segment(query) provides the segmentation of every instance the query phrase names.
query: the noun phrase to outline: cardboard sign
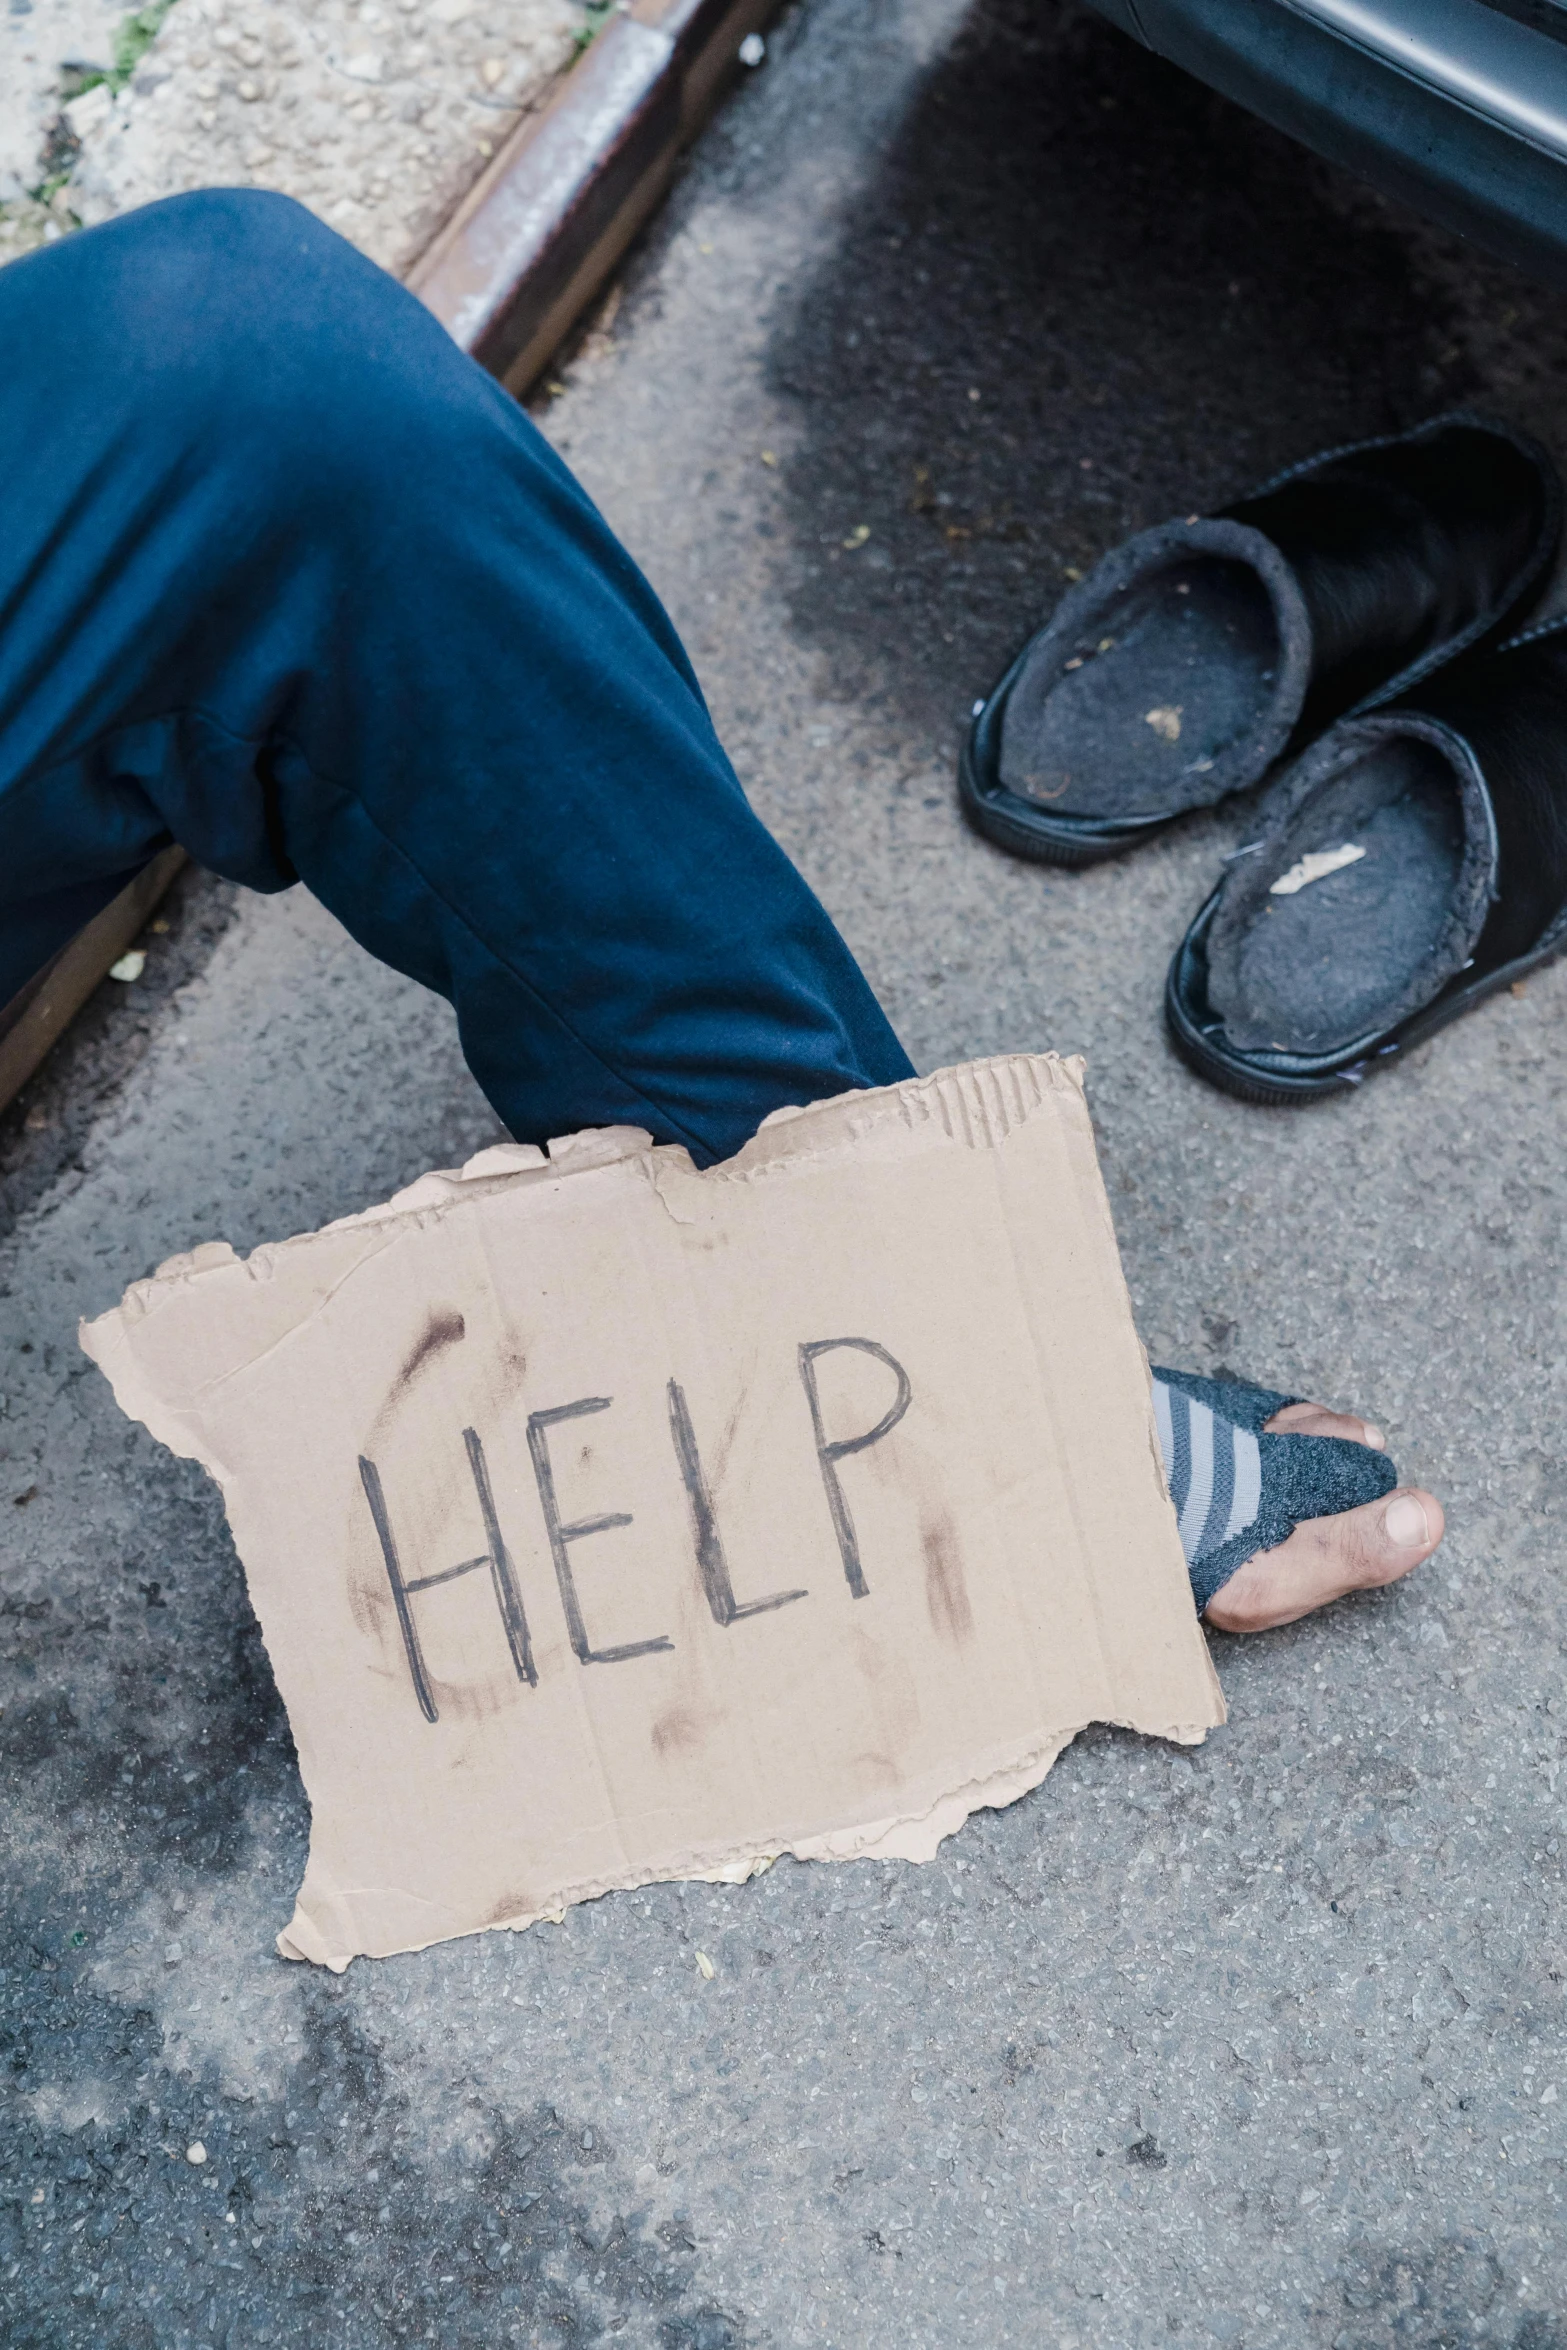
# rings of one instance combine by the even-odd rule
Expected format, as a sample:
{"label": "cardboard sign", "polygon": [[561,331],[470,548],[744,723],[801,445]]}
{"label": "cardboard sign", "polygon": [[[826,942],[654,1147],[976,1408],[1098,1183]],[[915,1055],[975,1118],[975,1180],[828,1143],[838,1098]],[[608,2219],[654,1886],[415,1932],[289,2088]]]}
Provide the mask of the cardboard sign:
{"label": "cardboard sign", "polygon": [[1145,1361],[1132,1322],[1081,1088],[1081,1065],[1047,1056],[995,1059],[773,1116],[735,1159],[707,1172],[633,1128],[492,1150],[363,1214],[240,1259],[221,1242],[169,1263],[82,1334],[125,1411],[218,1478],[314,1807],[309,1865],[281,1950],[335,1967],[488,1927],[519,1927],[613,1888],[680,1876],[742,1876],[773,1856],[926,1858],[978,1806],[1006,1803],[1037,1783],[1078,1729],[1098,1719],[1192,1743],[1224,1717],[1162,1477]]}

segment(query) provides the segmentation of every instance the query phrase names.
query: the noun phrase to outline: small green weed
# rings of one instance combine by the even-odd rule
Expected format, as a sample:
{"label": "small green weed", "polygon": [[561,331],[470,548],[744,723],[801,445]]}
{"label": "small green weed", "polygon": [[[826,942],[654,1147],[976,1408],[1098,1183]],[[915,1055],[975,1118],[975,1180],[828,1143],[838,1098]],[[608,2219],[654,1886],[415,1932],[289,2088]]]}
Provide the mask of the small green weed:
{"label": "small green weed", "polygon": [[74,98],[97,86],[106,86],[116,95],[127,86],[169,12],[175,0],[149,0],[147,4],[122,20],[113,37],[113,64],[108,69],[66,69],[66,98]]}
{"label": "small green weed", "polygon": [[574,35],[576,55],[580,57],[614,16],[622,12],[625,0],[588,0],[584,13],[585,20]]}
{"label": "small green weed", "polygon": [[149,0],[149,4],[124,19],[116,32],[114,57],[113,84],[117,90],[127,83],[152,43],[174,0]]}

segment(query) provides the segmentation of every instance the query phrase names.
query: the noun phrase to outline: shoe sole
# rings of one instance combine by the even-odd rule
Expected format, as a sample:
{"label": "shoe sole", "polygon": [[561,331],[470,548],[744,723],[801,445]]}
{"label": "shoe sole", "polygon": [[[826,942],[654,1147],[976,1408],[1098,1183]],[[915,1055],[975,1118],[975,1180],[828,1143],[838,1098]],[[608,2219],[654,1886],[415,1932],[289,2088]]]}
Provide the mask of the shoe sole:
{"label": "shoe sole", "polygon": [[1567,908],[1560,912],[1533,949],[1467,986],[1447,994],[1400,1025],[1396,1032],[1327,1070],[1297,1075],[1264,1070],[1216,1048],[1188,1012],[1180,991],[1178,975],[1186,958],[1198,950],[1219,894],[1216,890],[1196,919],[1171,964],[1164,989],[1167,1030],[1179,1054],[1196,1073],[1231,1096],[1255,1106],[1301,1106],[1359,1087],[1367,1078],[1498,993],[1557,959],[1567,947]]}

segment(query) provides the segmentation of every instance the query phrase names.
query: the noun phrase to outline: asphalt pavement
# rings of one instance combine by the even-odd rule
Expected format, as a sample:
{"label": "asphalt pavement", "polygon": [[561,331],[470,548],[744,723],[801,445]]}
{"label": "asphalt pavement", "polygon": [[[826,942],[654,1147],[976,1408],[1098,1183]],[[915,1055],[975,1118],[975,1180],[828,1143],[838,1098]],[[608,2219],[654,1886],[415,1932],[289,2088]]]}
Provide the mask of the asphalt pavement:
{"label": "asphalt pavement", "polygon": [[0,2333],[11,2350],[623,2344],[654,2350],[1144,2349],[1186,2339],[1258,2350],[1562,2350],[1567,2343],[1567,1918],[1563,1897],[1563,1118],[1565,970],[1531,979],[1355,1094],[1307,1112],[1257,1111],[1205,1090],[1160,1037],[1163,968],[1246,810],[1199,818],[1134,859],[1076,878],[1012,863],[963,829],[951,777],[968,708],[1065,582],[1128,530],[1231,494],[1301,453],[1471,401],[1566,445],[1567,301],[1419,224],[1055,0],[805,0],[711,132],[603,321],[543,401],[541,418],[667,598],[753,799],[828,901],[922,1068],[1004,1049],[1082,1050],[1139,1323],[1156,1360],[1238,1372],[1376,1414],[1401,1467],[1449,1502],[1449,1541],[1410,1583],[1251,1642],[1214,1640],[1231,1722],[1195,1752],[1094,1730],[1024,1802],[973,1819],[930,1866],[781,1864],[750,1885],[619,1893],[523,1935],[492,1934],[332,1976],[277,1959],[309,1824],[289,1742],[214,1489],[120,1418],[73,1332],[167,1254],[219,1235],[243,1248],[327,1221],[495,1138],[444,1006],[376,967],[299,891],[266,902],[190,881],[134,988],[107,987],[0,1132],[0,1701],[5,1784],[0,1996]]}

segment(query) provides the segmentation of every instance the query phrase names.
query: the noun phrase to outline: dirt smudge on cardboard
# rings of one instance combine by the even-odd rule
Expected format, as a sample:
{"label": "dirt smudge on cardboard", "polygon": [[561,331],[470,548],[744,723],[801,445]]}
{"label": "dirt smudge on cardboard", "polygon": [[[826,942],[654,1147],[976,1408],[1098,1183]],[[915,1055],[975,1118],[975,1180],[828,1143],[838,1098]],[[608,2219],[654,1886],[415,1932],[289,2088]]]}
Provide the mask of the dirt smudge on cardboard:
{"label": "dirt smudge on cardboard", "polygon": [[973,1619],[955,1528],[947,1511],[929,1507],[921,1516],[921,1541],[926,1567],[926,1601],[931,1624],[938,1637],[957,1647],[966,1644],[973,1634]]}
{"label": "dirt smudge on cardboard", "polygon": [[511,1921],[528,1915],[537,1905],[533,1896],[526,1892],[514,1892],[502,1897],[492,1908],[482,1922],[484,1929],[503,1927]]}
{"label": "dirt smudge on cardboard", "polygon": [[423,1331],[392,1381],[388,1393],[389,1404],[399,1399],[430,1358],[447,1347],[464,1339],[466,1335],[466,1323],[462,1312],[451,1308],[436,1308],[431,1311]]}
{"label": "dirt smudge on cardboard", "polygon": [[650,1742],[659,1756],[684,1754],[701,1746],[723,1717],[717,1713],[677,1703],[659,1716],[650,1727]]}

